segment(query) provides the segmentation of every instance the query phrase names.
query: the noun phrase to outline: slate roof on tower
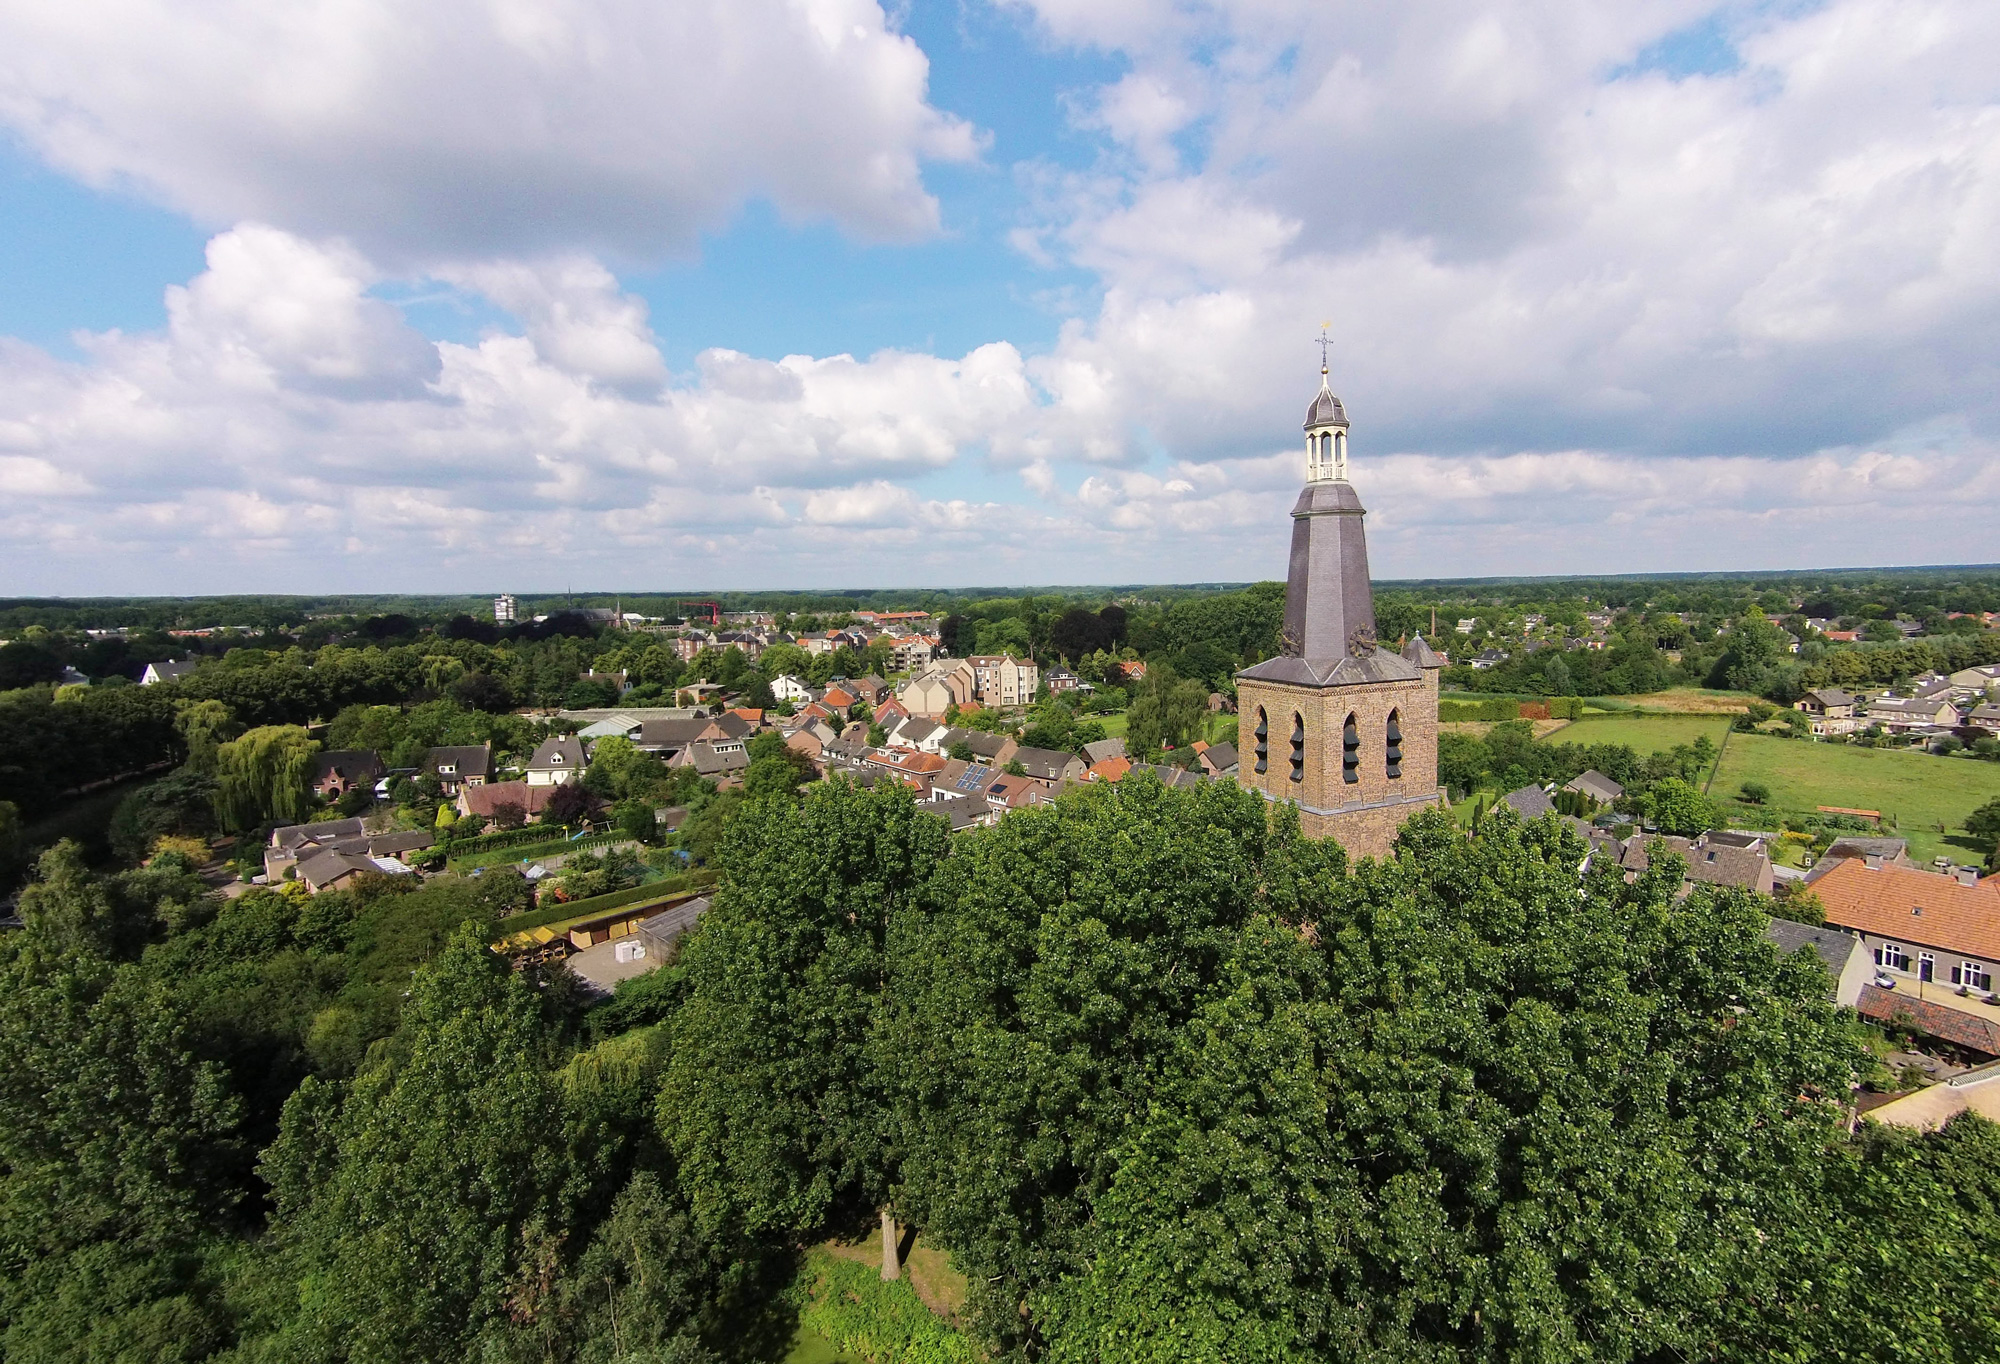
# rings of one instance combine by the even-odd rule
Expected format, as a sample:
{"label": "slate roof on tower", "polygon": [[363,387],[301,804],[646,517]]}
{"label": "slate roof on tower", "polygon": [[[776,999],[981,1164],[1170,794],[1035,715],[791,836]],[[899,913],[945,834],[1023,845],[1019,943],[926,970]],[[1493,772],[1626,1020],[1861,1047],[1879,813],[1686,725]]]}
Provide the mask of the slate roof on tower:
{"label": "slate roof on tower", "polygon": [[1306,428],[1330,425],[1347,426],[1347,421],[1342,403],[1324,383],[1309,407],[1305,423]]}

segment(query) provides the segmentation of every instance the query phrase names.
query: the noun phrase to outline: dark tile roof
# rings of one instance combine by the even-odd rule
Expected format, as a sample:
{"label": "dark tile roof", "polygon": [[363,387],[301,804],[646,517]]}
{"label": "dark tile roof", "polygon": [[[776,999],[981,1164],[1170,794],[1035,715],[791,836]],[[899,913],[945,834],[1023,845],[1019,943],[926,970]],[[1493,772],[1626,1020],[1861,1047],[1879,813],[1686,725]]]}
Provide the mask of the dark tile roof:
{"label": "dark tile roof", "polygon": [[1093,764],[1109,758],[1127,756],[1126,740],[1121,737],[1115,737],[1089,743],[1082,746],[1086,761]]}
{"label": "dark tile roof", "polygon": [[1276,682],[1311,687],[1333,687],[1390,681],[1407,681],[1420,679],[1423,673],[1417,664],[1379,647],[1367,657],[1342,656],[1336,659],[1310,659],[1280,655],[1237,673],[1239,679]]}
{"label": "dark tile roof", "polygon": [[708,728],[707,719],[663,719],[642,721],[637,741],[638,746],[648,749],[679,748],[695,740]]}
{"label": "dark tile roof", "polygon": [[556,770],[581,772],[587,765],[581,742],[573,736],[556,736],[543,740],[535,750],[528,764],[530,770]]}
{"label": "dark tile roof", "polygon": [[272,831],[272,846],[279,848],[296,847],[306,842],[361,835],[364,831],[362,819],[356,817],[308,824],[278,827]]}
{"label": "dark tile roof", "polygon": [[1080,761],[1073,753],[1023,746],[1016,749],[1011,760],[1020,763],[1030,776],[1046,781],[1057,780],[1073,764],[1081,766]]}
{"label": "dark tile roof", "polygon": [[375,781],[388,771],[374,750],[331,750],[316,754],[313,780],[317,782],[336,772],[351,782]]}
{"label": "dark tile roof", "polygon": [[379,873],[380,869],[368,857],[353,853],[329,850],[320,852],[300,863],[297,869],[297,876],[315,891],[348,875],[359,873]]}
{"label": "dark tile roof", "polygon": [[985,796],[975,796],[947,801],[934,808],[948,819],[954,832],[973,827],[993,816],[993,807]]}
{"label": "dark tile roof", "polygon": [[1614,780],[1594,769],[1588,769],[1567,784],[1567,788],[1581,791],[1600,801],[1612,801],[1622,796],[1624,788]]}
{"label": "dark tile roof", "polygon": [[1810,949],[1818,955],[1831,976],[1838,980],[1853,953],[1863,949],[1859,939],[1828,925],[1809,925],[1774,917],[1767,927],[1765,936],[1786,956],[1803,949]]}
{"label": "dark tile roof", "polygon": [[1835,859],[1877,857],[1885,861],[1894,861],[1905,856],[1907,852],[1907,840],[1899,837],[1839,837],[1833,842],[1819,861],[1823,865]]}
{"label": "dark tile roof", "polygon": [[1539,786],[1530,785],[1512,791],[1501,797],[1501,801],[1515,810],[1525,818],[1532,819],[1551,813],[1555,807],[1547,793]]}
{"label": "dark tile roof", "polygon": [[1011,740],[1011,736],[977,731],[970,731],[966,741],[976,756],[993,759]]}
{"label": "dark tile roof", "polygon": [[702,742],[690,746],[687,753],[695,770],[702,776],[726,775],[746,769],[749,764],[748,751],[739,747],[718,750],[712,743]]}
{"label": "dark tile roof", "polygon": [[442,768],[449,767],[453,769],[456,777],[491,775],[491,751],[484,745],[434,747],[428,751],[424,765],[426,771],[435,774]]}
{"label": "dark tile roof", "polygon": [[1421,668],[1443,668],[1444,661],[1420,634],[1411,638],[1401,652],[1401,656]]}

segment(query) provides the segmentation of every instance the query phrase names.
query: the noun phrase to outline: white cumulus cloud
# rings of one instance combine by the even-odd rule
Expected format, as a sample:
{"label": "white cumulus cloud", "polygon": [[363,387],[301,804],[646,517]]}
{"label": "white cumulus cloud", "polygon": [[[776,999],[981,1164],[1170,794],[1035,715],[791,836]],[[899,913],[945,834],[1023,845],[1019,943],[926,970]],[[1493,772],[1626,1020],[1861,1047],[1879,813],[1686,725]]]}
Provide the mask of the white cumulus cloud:
{"label": "white cumulus cloud", "polygon": [[131,185],[212,225],[264,220],[312,237],[345,236],[380,259],[423,262],[588,250],[644,257],[685,249],[749,197],[764,196],[793,216],[830,219],[867,238],[904,239],[936,231],[937,205],[920,180],[923,161],[974,156],[975,132],[927,101],[928,59],[870,0],[341,0],[299,6],[234,0],[196,6],[171,0],[81,0],[81,4],[0,6],[0,118],[53,164],[96,185]]}

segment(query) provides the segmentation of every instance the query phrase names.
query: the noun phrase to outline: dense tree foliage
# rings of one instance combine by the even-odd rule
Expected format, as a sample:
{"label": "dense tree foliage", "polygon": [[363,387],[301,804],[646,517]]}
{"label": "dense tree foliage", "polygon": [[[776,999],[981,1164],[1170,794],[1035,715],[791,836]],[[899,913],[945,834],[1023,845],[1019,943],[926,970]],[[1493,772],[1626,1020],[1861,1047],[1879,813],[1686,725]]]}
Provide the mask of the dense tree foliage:
{"label": "dense tree foliage", "polygon": [[[1814,954],[1781,957],[1764,937],[1766,904],[1742,892],[1683,885],[1670,857],[1627,884],[1612,868],[1580,873],[1586,848],[1562,823],[1494,811],[1471,838],[1434,813],[1406,825],[1394,857],[1356,864],[1227,782],[1170,790],[1143,773],[958,836],[898,786],[793,785],[789,758],[765,746],[755,790],[707,796],[714,905],[673,961],[588,1011],[565,970],[509,967],[488,947],[496,920],[527,902],[518,874],[369,879],[353,891],[258,890],[223,903],[168,854],[146,869],[104,874],[67,846],[46,856],[0,959],[0,1351],[23,1360],[698,1362],[782,1358],[792,1309],[781,1289],[813,1240],[868,1231],[885,1209],[951,1255],[973,1284],[972,1325],[998,1357],[1071,1361],[1988,1359],[2000,1348],[2000,1130],[1971,1117],[1929,1136],[1847,1129],[1849,1086],[1874,1065]],[[614,746],[601,781],[633,788],[661,778]],[[1503,725],[1484,743],[1507,771],[1537,758]],[[1636,775],[1671,794],[1681,774]]]}
{"label": "dense tree foliage", "polygon": [[1146,754],[1166,748],[1181,748],[1200,733],[1208,715],[1208,689],[1200,680],[1181,677],[1171,665],[1163,663],[1153,665],[1133,692],[1128,724],[1128,746],[1134,754]]}

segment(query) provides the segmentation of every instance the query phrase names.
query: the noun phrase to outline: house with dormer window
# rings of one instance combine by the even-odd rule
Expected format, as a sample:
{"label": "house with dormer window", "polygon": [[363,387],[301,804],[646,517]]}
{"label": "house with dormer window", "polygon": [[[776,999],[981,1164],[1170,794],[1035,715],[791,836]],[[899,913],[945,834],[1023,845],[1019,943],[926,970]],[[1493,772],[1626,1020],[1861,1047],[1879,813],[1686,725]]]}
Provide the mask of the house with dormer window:
{"label": "house with dormer window", "polygon": [[2000,875],[1981,878],[1969,868],[1946,874],[1894,865],[1872,856],[1843,858],[1831,870],[1813,880],[1810,887],[1826,908],[1826,922],[1860,937],[1878,970],[1878,985],[1933,997],[1989,997],[2000,972]]}
{"label": "house with dormer window", "polygon": [[555,786],[579,779],[587,764],[582,742],[573,735],[547,738],[536,748],[527,765],[525,777],[529,786]]}
{"label": "house with dormer window", "polygon": [[448,796],[455,796],[461,787],[482,785],[491,779],[493,764],[490,744],[434,747],[427,752],[423,770],[438,781],[441,791]]}

